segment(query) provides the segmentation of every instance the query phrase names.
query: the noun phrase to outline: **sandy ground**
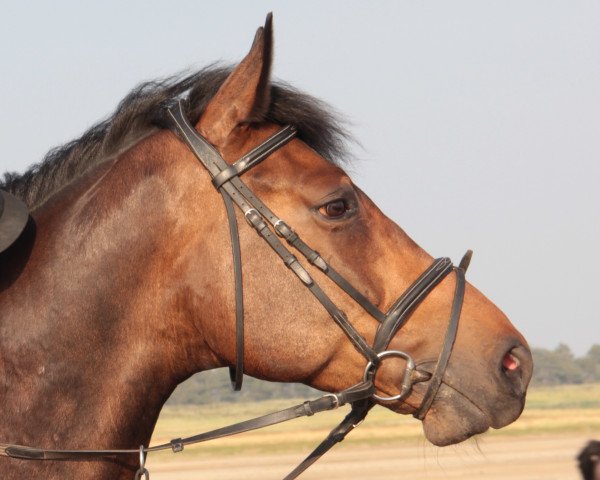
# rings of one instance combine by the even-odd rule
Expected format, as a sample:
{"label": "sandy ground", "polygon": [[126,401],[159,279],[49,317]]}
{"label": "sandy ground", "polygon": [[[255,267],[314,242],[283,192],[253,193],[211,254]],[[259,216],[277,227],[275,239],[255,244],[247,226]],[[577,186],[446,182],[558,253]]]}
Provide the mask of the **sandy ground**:
{"label": "sandy ground", "polygon": [[[424,441],[415,443],[372,447],[345,445],[339,445],[300,477],[304,480],[317,479],[371,479],[384,480],[391,479],[414,480],[434,479],[489,480],[503,479],[518,480],[580,480],[574,457],[589,439],[589,435],[570,435],[528,436],[508,436],[480,437],[477,441],[440,449],[432,446]],[[258,480],[281,479],[304,457],[300,452],[294,454],[227,456],[213,456],[199,460],[197,455],[187,460],[184,452],[168,459],[148,459],[148,466],[152,480],[188,480],[193,479],[214,480]]]}

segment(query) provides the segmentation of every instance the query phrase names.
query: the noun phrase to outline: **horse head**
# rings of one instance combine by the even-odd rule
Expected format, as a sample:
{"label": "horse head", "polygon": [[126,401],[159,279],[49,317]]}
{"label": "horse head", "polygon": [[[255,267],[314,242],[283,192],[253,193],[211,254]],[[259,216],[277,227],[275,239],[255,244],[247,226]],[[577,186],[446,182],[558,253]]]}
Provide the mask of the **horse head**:
{"label": "horse head", "polygon": [[[325,158],[311,144],[310,132],[300,131],[297,137],[243,175],[243,180],[254,194],[288,224],[332,266],[383,313],[432,263],[432,258],[416,244],[361,191],[339,165]],[[358,383],[365,369],[365,358],[333,320],[325,308],[311,295],[252,228],[241,228],[241,242],[243,259],[246,320],[244,324],[246,373],[269,380],[303,382],[325,391],[337,391]],[[532,371],[531,356],[525,340],[497,307],[471,285],[467,285],[458,330],[443,382],[423,420],[426,437],[438,446],[458,442],[490,428],[500,428],[515,420],[523,409],[525,393]],[[270,20],[259,30],[249,54],[230,74],[204,108],[194,126],[231,164],[275,133],[281,127],[273,122],[279,93],[270,83],[272,30]],[[197,232],[213,232],[189,247],[190,268],[196,273],[189,275],[190,308],[210,350],[221,366],[235,364],[234,288],[231,277],[225,211],[216,191],[209,188],[203,203],[195,203],[187,215]],[[388,350],[407,352],[415,359],[420,378],[408,396],[396,402],[381,402],[398,413],[413,413],[419,409],[442,347],[455,292],[456,275],[447,275],[417,308],[387,346]],[[372,346],[379,326],[376,320],[314,265],[306,267],[310,275],[347,316],[356,331]],[[399,357],[383,361],[375,377],[378,397],[392,397],[398,393],[406,367],[406,359]],[[183,144],[177,157],[196,173],[186,176],[180,190],[192,192],[211,184],[190,151]],[[209,304],[201,309],[211,315],[201,315],[191,305],[198,305],[205,296],[207,274],[215,280]],[[192,258],[201,256],[202,269]]]}

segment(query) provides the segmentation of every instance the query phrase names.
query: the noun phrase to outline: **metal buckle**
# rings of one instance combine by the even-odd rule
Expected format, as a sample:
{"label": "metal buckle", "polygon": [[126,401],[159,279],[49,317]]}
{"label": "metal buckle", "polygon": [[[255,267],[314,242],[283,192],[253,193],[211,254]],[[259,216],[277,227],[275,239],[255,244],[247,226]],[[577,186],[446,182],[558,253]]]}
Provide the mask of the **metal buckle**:
{"label": "metal buckle", "polygon": [[284,237],[284,235],[282,231],[280,229],[280,225],[282,225],[290,230],[291,230],[289,226],[286,224],[284,220],[280,219],[278,219],[273,225],[274,228],[276,232],[280,237]]}
{"label": "metal buckle", "polygon": [[[387,397],[383,397],[374,393],[372,397],[377,400],[383,402],[387,402],[396,401],[405,398],[410,392],[412,388],[412,384],[411,379],[412,373],[415,369],[415,363],[411,356],[408,353],[396,350],[390,350],[377,353],[377,358],[381,360],[387,357],[399,357],[405,359],[407,363],[401,386],[401,390],[398,395]],[[377,365],[370,361],[369,361],[366,366],[363,376],[363,381],[374,380],[377,369],[381,364],[381,362]]]}
{"label": "metal buckle", "polygon": [[249,208],[244,214],[244,216],[246,220],[249,225],[256,229],[256,225],[251,218],[256,219],[262,219],[262,217],[258,211],[254,208]]}
{"label": "metal buckle", "polygon": [[180,452],[184,450],[184,445],[182,439],[183,438],[175,438],[177,439],[173,439],[170,441],[171,447],[173,452],[176,453]]}
{"label": "metal buckle", "polygon": [[336,394],[330,393],[325,395],[324,394],[323,398],[327,398],[328,397],[333,398],[334,402],[334,407],[333,405],[332,409],[336,409],[340,406],[340,402],[339,398]]}

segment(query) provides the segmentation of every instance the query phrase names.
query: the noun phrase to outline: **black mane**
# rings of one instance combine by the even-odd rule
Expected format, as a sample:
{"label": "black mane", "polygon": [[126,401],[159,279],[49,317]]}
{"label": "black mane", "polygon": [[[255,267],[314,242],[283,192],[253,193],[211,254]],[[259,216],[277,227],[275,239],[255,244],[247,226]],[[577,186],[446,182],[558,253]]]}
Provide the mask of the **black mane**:
{"label": "black mane", "polygon": [[[188,118],[193,122],[197,122],[208,103],[231,71],[231,67],[210,66],[197,72],[184,76],[175,76],[163,80],[146,82],[136,87],[122,100],[113,114],[91,128],[79,138],[50,151],[41,162],[32,166],[22,174],[7,172],[0,184],[0,188],[10,192],[23,200],[31,210],[41,204],[54,193],[85,173],[90,168],[101,163],[137,141],[156,128],[169,128],[165,107],[177,98],[183,99]],[[296,126],[300,138],[323,156],[334,163],[341,163],[346,155],[345,144],[349,137],[338,117],[326,104],[283,83],[274,83],[271,88],[271,103],[266,120],[279,124],[290,124]]]}

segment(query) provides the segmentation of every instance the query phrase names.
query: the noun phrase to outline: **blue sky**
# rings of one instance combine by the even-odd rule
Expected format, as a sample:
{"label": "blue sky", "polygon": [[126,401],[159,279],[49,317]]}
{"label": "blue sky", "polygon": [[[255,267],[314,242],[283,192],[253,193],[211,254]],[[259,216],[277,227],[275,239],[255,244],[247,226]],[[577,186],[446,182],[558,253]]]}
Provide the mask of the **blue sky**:
{"label": "blue sky", "polygon": [[398,223],[433,256],[451,256],[456,262],[468,247],[476,251],[468,278],[507,313],[534,346],[553,347],[564,341],[580,355],[600,339],[600,299],[599,290],[600,202],[600,2],[516,1],[494,2],[468,1],[327,1],[119,2],[112,0],[100,2],[0,2],[0,53],[3,61],[0,79],[2,153],[0,169],[21,171],[41,159],[50,148],[68,141],[111,112],[121,98],[139,82],[220,61],[238,61],[248,49],[254,33],[268,11],[274,11],[276,45],[274,75],[325,100],[346,116],[360,145],[352,147],[357,158],[351,170],[354,180]]}

